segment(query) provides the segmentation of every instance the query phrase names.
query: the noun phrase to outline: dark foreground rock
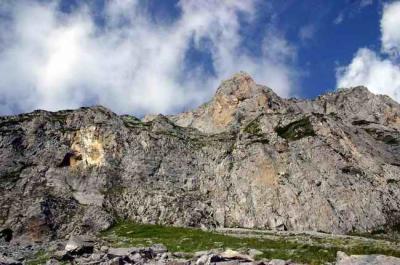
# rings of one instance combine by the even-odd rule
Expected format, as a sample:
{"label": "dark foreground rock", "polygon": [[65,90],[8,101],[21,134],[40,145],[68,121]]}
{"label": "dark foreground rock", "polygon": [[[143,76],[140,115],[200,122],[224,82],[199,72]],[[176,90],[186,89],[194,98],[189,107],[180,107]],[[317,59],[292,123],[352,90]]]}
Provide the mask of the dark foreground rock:
{"label": "dark foreground rock", "polygon": [[95,107],[55,112],[40,111],[0,118],[0,226],[1,236],[10,241],[44,242],[63,238],[69,234],[91,234],[108,228],[119,218],[138,222],[203,227],[242,227],[279,230],[318,231],[334,233],[364,232],[395,229],[400,224],[400,105],[386,96],[375,95],[361,87],[330,93],[312,100],[282,99],[269,88],[256,84],[248,75],[241,73],[221,84],[212,100],[193,111],[167,117],[160,115],[148,117],[143,121],[128,115],[118,115],[102,107]]}
{"label": "dark foreground rock", "polygon": [[[251,256],[228,249],[224,251],[212,250],[195,253],[192,257],[188,258],[181,257],[180,253],[172,253],[167,250],[165,246],[158,244],[148,247],[111,248],[105,247],[93,253],[84,253],[76,254],[66,251],[70,255],[68,261],[73,264],[100,264],[104,265],[125,264],[171,264],[202,265],[216,264],[223,265],[255,264],[264,265],[270,264],[273,265],[284,265],[297,264],[290,261],[278,260],[277,259],[256,261]],[[59,263],[66,260],[54,255],[45,264],[61,264]]]}

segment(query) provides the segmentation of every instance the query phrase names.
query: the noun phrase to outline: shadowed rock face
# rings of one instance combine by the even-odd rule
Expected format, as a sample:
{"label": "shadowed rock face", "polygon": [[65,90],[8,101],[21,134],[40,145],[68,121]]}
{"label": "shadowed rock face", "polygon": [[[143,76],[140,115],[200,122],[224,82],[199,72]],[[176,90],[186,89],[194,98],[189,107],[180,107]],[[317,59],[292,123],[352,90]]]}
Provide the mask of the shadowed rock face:
{"label": "shadowed rock face", "polygon": [[119,116],[102,107],[95,107],[55,112],[37,111],[27,114],[0,118],[0,230],[9,229],[14,237],[22,237],[31,240],[43,240],[64,236],[69,233],[87,233],[107,229],[117,217],[142,222],[186,226],[215,226],[259,228],[302,231],[309,230],[340,233],[373,231],[398,227],[400,214],[400,105],[388,97],[371,94],[366,88],[358,87],[324,95],[310,101],[279,98],[271,89],[258,85],[246,73],[239,73],[221,84],[212,100],[194,111],[167,117],[160,115],[142,121],[134,117],[125,115]]}

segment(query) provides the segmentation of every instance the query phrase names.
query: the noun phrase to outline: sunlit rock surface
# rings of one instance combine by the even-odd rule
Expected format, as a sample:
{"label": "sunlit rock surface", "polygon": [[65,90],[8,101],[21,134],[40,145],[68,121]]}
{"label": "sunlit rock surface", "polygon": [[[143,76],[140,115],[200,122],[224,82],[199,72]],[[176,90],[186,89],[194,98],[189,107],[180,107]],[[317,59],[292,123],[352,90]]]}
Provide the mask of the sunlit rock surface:
{"label": "sunlit rock surface", "polygon": [[370,93],[366,88],[358,87],[327,94],[311,100],[282,99],[269,88],[256,84],[250,76],[240,72],[222,83],[211,101],[192,111],[167,117],[158,114],[143,121],[128,115],[119,116],[101,106],[56,112],[36,111],[31,113],[0,118],[0,229],[11,229],[14,237],[22,237],[31,240],[43,240],[64,236],[70,233],[87,233],[106,229],[119,217],[141,222],[186,226],[226,227],[240,227],[303,231],[307,230],[337,233],[362,232],[397,229],[400,218],[400,105],[388,97]]}

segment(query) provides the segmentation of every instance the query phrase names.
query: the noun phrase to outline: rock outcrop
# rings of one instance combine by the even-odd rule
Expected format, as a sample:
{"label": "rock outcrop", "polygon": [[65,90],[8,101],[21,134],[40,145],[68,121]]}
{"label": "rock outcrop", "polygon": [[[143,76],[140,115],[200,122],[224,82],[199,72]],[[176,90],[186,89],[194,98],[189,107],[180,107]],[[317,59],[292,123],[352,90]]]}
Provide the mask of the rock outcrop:
{"label": "rock outcrop", "polygon": [[337,260],[336,265],[363,265],[367,264],[374,265],[395,265],[400,264],[400,258],[382,255],[353,255],[349,256],[342,252],[338,252],[337,255]]}
{"label": "rock outcrop", "polygon": [[400,218],[400,105],[388,97],[373,94],[363,87],[350,88],[321,96],[313,100],[282,99],[270,89],[256,84],[248,74],[240,73],[223,82],[212,100],[194,111],[171,116],[156,115],[143,121],[128,115],[118,115],[100,106],[55,112],[40,111],[0,118],[0,230],[10,238],[16,237],[37,241],[59,238],[71,233],[83,234],[104,230],[111,226],[118,217],[141,222],[184,226],[227,227],[240,227],[303,231],[308,230],[339,233],[397,229]]}

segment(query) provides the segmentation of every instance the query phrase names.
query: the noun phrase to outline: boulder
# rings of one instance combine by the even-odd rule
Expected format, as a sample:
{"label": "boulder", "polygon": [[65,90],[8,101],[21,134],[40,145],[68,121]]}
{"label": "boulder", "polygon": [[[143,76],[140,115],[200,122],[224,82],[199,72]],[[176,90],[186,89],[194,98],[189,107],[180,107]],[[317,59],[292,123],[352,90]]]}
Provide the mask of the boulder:
{"label": "boulder", "polygon": [[138,253],[133,253],[135,254],[131,254],[128,256],[129,260],[136,264],[143,261],[143,260],[142,256]]}
{"label": "boulder", "polygon": [[390,265],[399,265],[400,263],[400,258],[390,256],[380,255],[348,255],[343,252],[338,251],[340,252],[337,253],[337,258],[336,265]]}
{"label": "boulder", "polygon": [[12,258],[5,256],[0,253],[0,265],[22,265],[22,262],[15,260]]}
{"label": "boulder", "polygon": [[141,249],[133,247],[129,248],[109,248],[107,253],[108,257],[112,258],[119,257],[126,257],[132,254],[134,254],[140,252]]}
{"label": "boulder", "polygon": [[250,262],[254,261],[250,256],[237,252],[239,251],[230,250],[232,249],[228,249],[223,252],[219,253],[219,255],[222,259],[227,260],[239,260],[245,262]]}
{"label": "boulder", "polygon": [[61,265],[61,264],[58,260],[51,258],[53,259],[48,260],[46,263],[46,265]]}
{"label": "boulder", "polygon": [[286,265],[290,264],[290,263],[284,260],[278,259],[273,259],[269,261],[268,264],[269,265]]}
{"label": "boulder", "polygon": [[124,263],[122,258],[120,257],[116,257],[112,259],[105,263],[108,265],[123,265]]}
{"label": "boulder", "polygon": [[155,244],[151,246],[150,249],[150,250],[156,254],[164,253],[168,251],[166,247],[167,246],[165,246],[162,244]]}
{"label": "boulder", "polygon": [[256,249],[249,249],[248,251],[248,255],[252,258],[254,259],[255,257],[263,254],[263,252]]}
{"label": "boulder", "polygon": [[209,255],[205,254],[204,254],[199,257],[197,259],[195,263],[197,265],[204,265],[208,264],[210,259]]}
{"label": "boulder", "polygon": [[85,253],[89,253],[89,254],[93,252],[94,246],[93,240],[83,236],[72,235],[74,236],[70,236],[70,237],[65,247],[65,252],[66,250],[69,254],[76,255],[81,255]]}

